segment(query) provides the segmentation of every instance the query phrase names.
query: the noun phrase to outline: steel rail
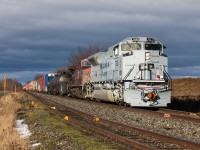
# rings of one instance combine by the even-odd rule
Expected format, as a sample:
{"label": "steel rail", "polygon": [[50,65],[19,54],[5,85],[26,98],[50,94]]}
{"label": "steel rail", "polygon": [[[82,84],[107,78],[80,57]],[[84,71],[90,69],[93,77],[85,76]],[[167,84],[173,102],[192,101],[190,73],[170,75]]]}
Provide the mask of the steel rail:
{"label": "steel rail", "polygon": [[[138,142],[130,139],[123,136],[118,135],[114,133],[107,131],[98,127],[93,126],[88,124],[84,122],[73,118],[73,116],[70,116],[70,121],[75,122],[73,123],[77,124],[85,129],[87,129],[100,135],[107,137],[116,141],[122,144],[131,148],[147,150],[154,150],[154,148],[149,147],[144,144]],[[41,102],[47,106],[49,106],[49,104],[48,104],[42,100],[46,100],[45,99],[49,101],[49,98],[40,97],[40,96],[32,94],[32,93],[29,92],[27,93],[34,97],[38,99],[37,100]],[[55,102],[53,102],[54,103],[56,103],[56,105],[59,105],[63,107],[67,108],[67,110],[77,114],[83,117],[85,117],[83,112],[79,112],[77,111],[60,104]],[[67,112],[57,109],[55,110],[55,112],[61,116],[64,117],[69,114],[65,113]],[[89,117],[89,116],[87,113],[87,117]],[[95,118],[92,116],[92,117],[90,116],[91,118]],[[51,102],[52,103],[52,100]]]}
{"label": "steel rail", "polygon": [[[128,130],[132,130],[146,135],[151,136],[156,139],[159,140],[160,140],[167,143],[171,143],[183,146],[184,148],[184,146],[188,146],[190,148],[194,150],[200,150],[200,144],[198,143],[191,142],[189,141],[174,137],[161,134],[157,133],[142,129],[130,126],[116,122],[101,118],[100,117],[100,121],[111,125],[114,126],[119,126],[123,128],[124,129]],[[95,116],[91,115],[74,109],[70,108],[67,109],[75,113],[77,113],[83,116],[83,117],[86,116],[91,119],[93,119],[98,116]],[[63,107],[67,107],[65,106],[63,105]]]}
{"label": "steel rail", "polygon": [[[157,115],[164,118],[166,115],[170,117],[167,118],[171,119],[182,120],[193,122],[196,123],[200,123],[200,114],[196,113],[187,112],[181,111],[172,110],[170,109],[158,108],[158,110],[154,111],[156,110],[149,110],[144,108],[128,107],[115,105],[108,103],[99,103],[91,101],[89,102],[94,103],[97,105],[106,105],[104,106],[108,105],[113,108],[119,109],[121,109],[119,110],[124,109],[131,112],[135,112],[136,111],[142,113]],[[198,117],[194,117],[192,116],[187,114],[192,114],[197,116]],[[180,112],[184,115],[179,115],[178,112]],[[75,99],[81,101],[83,100],[77,99]],[[86,102],[88,102],[87,100]],[[176,112],[178,113],[175,113]]]}
{"label": "steel rail", "polygon": [[[100,118],[100,121],[111,125],[114,126],[120,126],[124,129],[131,130],[150,136],[151,136],[156,139],[161,140],[167,143],[171,143],[180,145],[184,147],[184,146],[188,146],[190,148],[195,150],[196,149],[200,149],[200,144],[192,142],[177,138],[161,134],[160,134],[145,130],[130,126],[125,125],[120,123],[115,122]],[[95,116],[81,112],[77,110],[70,108],[66,107],[66,106],[54,101],[52,102],[57,104],[55,105],[59,105],[66,108],[72,112],[80,115],[84,117],[86,117],[90,119],[93,119],[98,116]],[[48,98],[44,98],[49,100],[51,100]],[[35,96],[34,94],[33,96]]]}
{"label": "steel rail", "polygon": [[[158,115],[160,117],[165,117],[166,115],[170,117],[166,117],[170,119],[183,120],[188,121],[196,123],[200,123],[200,114],[195,113],[190,113],[192,114],[196,115],[198,117],[191,117],[190,115],[186,115],[188,114],[191,112],[186,112],[182,111],[182,114],[184,115],[179,115],[178,113],[174,113],[174,112],[178,112],[179,111],[169,109],[159,108],[160,109],[156,111],[152,110],[148,110],[143,108],[129,107],[115,105],[108,103],[99,103],[92,101],[89,102],[94,103],[97,105],[106,105],[104,106],[108,105],[112,107],[112,108],[121,109],[119,110],[124,109],[131,112],[137,111],[138,112],[149,114]],[[75,99],[81,101],[83,100],[77,99]],[[84,101],[87,102],[88,104],[88,101]],[[69,98],[72,99],[74,98]],[[179,112],[181,112],[180,110]],[[168,110],[170,111],[167,111]]]}

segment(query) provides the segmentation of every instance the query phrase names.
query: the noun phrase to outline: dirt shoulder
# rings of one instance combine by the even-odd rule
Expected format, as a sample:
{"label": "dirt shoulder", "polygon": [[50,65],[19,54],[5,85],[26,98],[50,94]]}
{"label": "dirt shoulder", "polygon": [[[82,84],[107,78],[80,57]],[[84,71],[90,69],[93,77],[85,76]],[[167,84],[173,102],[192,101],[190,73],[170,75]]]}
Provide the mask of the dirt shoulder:
{"label": "dirt shoulder", "polygon": [[[27,123],[32,134],[29,139],[32,146],[28,147],[31,149],[46,149],[50,150],[61,149],[77,150],[91,149],[100,150],[105,149],[109,150],[110,149],[116,149],[113,147],[109,145],[111,144],[105,143],[107,142],[103,143],[101,142],[107,139],[101,139],[104,137],[99,137],[85,130],[78,125],[72,123],[72,122],[64,120],[64,118],[61,118],[59,115],[55,114],[54,110],[49,107],[45,106],[37,101],[37,100],[27,94],[26,93],[27,101],[32,105],[30,109],[25,113],[25,119],[26,125]],[[35,147],[33,145],[36,144],[40,144],[39,146]]]}
{"label": "dirt shoulder", "polygon": [[21,139],[19,134],[18,133],[15,129],[15,122],[17,115],[16,115],[18,110],[22,107],[21,106],[18,102],[19,99],[18,99],[21,94],[19,92],[19,95],[10,93],[10,94],[1,97],[0,100],[0,139],[0,149],[5,150],[23,149],[27,149],[27,140],[29,139]]}
{"label": "dirt shoulder", "polygon": [[[106,149],[108,150],[117,148],[113,147],[104,137],[100,137],[93,134],[84,129],[77,125],[65,120],[54,112],[54,110],[38,102],[34,98],[27,94],[23,92],[15,94],[10,94],[6,96],[1,97],[0,102],[0,149],[5,150],[10,150],[43,149],[54,150],[58,149],[73,150],[79,150],[92,149],[99,150]],[[24,123],[28,125],[28,128],[31,133],[30,137],[22,138],[16,129],[16,120],[20,119],[24,119]]]}

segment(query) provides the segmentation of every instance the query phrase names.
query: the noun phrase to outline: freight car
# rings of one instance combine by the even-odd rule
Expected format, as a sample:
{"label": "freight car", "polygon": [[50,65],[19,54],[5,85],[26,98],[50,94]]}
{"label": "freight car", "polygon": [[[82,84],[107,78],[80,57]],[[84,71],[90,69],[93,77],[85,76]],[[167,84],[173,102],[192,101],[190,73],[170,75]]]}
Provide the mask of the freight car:
{"label": "freight car", "polygon": [[32,81],[31,81],[27,83],[26,84],[23,88],[23,90],[30,91],[35,91],[36,86],[36,82],[38,82],[34,80]]}
{"label": "freight car", "polygon": [[49,92],[48,91],[48,85],[51,79],[52,79],[58,74],[54,73],[49,73],[47,74],[46,74],[39,78],[40,82],[40,92],[45,93]]}
{"label": "freight car", "polygon": [[71,74],[64,74],[62,75],[58,75],[54,78],[50,80],[47,86],[48,90],[48,93],[51,94],[56,94],[67,95],[69,93],[69,89],[68,87],[69,83],[71,80]]}
{"label": "freight car", "polygon": [[85,59],[81,61],[80,65],[74,66],[70,66],[68,69],[68,73],[60,75],[56,77],[51,80],[50,81],[48,85],[48,93],[54,94],[67,95],[73,97],[82,98],[86,98],[86,90],[85,83],[89,83],[91,66],[88,60],[89,59]]}
{"label": "freight car", "polygon": [[57,73],[49,73],[45,75],[45,78],[44,83],[45,81],[44,86],[44,92],[47,93],[48,91],[48,85],[51,79],[55,78],[57,75]]}

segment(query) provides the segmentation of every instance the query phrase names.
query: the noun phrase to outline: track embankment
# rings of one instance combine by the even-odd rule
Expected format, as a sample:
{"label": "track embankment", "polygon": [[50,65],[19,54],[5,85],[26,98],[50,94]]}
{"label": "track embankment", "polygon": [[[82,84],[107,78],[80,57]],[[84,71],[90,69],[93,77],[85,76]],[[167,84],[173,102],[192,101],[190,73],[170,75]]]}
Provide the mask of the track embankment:
{"label": "track embankment", "polygon": [[[126,120],[127,115],[123,115],[123,120],[119,115],[122,111],[126,111],[119,108],[117,112],[115,108],[111,108],[112,105],[108,105],[102,104],[97,103],[97,108],[93,109],[93,114],[96,109],[100,114],[94,114],[96,115],[89,113],[88,115],[88,110],[91,110],[91,107],[96,104],[91,102],[89,106],[87,101],[83,101],[67,98],[63,98],[41,94],[36,93],[36,97],[45,101],[54,107],[58,110],[62,107],[62,111],[68,114],[68,117],[73,118],[70,120],[77,120],[75,116],[78,114],[78,119],[82,118],[80,117],[86,118],[87,122],[83,122],[83,128],[87,128],[92,130],[92,132],[97,132],[103,134],[103,136],[109,135],[108,138],[116,140],[122,144],[128,145],[128,147],[136,146],[138,142],[140,146],[144,147],[135,147],[133,148],[146,149],[161,149],[165,148],[172,149],[186,149],[184,148],[192,149],[196,149],[200,147],[200,145],[187,139],[187,140],[180,138],[172,136],[169,134],[164,134],[161,132],[161,134],[157,134],[158,130],[156,131],[149,131],[149,129],[145,130],[141,129],[142,128],[146,128],[146,125],[137,118],[136,122],[139,122],[140,128],[134,127],[127,123],[123,124],[125,119],[126,122],[136,121],[129,118]],[[164,121],[165,127],[160,127],[160,130],[166,130],[174,132],[180,132],[177,128],[172,126],[172,122],[177,125],[181,125],[177,121],[173,121],[168,118],[158,118],[157,114],[156,116],[151,115],[152,119],[155,117],[162,122]],[[149,123],[145,116],[148,116],[145,114],[141,114],[146,121],[147,125]],[[94,118],[98,118],[100,121],[94,123]],[[79,125],[85,119],[78,120]],[[138,113],[132,112],[134,116],[138,116]],[[113,122],[112,118],[119,119],[119,120]],[[111,112],[114,112],[114,116],[111,117]],[[103,113],[105,113],[106,117],[102,117]],[[132,146],[127,143],[134,143]],[[82,107],[80,107],[84,105],[86,107],[85,109]],[[106,108],[107,111],[103,110],[103,107]],[[126,113],[128,114],[132,111],[128,111]],[[90,125],[86,125],[89,121]],[[108,112],[109,106],[110,110]],[[157,125],[159,126],[159,121]],[[155,123],[154,121],[154,125],[156,125]],[[87,102],[87,108],[86,104]],[[105,118],[109,117],[111,118]],[[199,126],[199,124],[196,125]],[[107,131],[104,130],[107,129]],[[189,138],[191,137],[186,137]]]}
{"label": "track embankment", "polygon": [[27,112],[26,113],[26,119],[25,117],[26,122],[29,126],[29,128],[32,133],[31,137],[30,135],[30,140],[34,142],[42,144],[37,147],[39,149],[68,149],[72,150],[83,149],[96,149],[98,150],[107,149],[109,150],[116,149],[124,150],[128,148],[123,146],[100,135],[96,135],[91,131],[84,128],[77,123],[72,121],[65,118],[66,116],[59,113],[55,111],[55,106],[49,105],[45,105],[41,103],[41,99],[36,98],[27,94],[29,100],[31,100],[32,105],[32,109]]}
{"label": "track embankment", "polygon": [[28,139],[24,138],[20,138],[20,136],[18,132],[16,131],[15,126],[17,117],[17,113],[18,113],[20,109],[22,109],[26,107],[23,103],[22,99],[25,99],[24,94],[19,92],[15,94],[10,92],[11,93],[7,93],[7,95],[0,98],[0,139],[0,148],[1,150],[20,149],[28,149]]}

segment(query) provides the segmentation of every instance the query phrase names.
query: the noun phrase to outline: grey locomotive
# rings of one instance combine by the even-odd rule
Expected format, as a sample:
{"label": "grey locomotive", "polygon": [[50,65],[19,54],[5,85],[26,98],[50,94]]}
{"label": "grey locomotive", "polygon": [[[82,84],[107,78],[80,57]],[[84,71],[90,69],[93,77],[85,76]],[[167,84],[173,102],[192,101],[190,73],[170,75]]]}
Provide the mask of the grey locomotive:
{"label": "grey locomotive", "polygon": [[86,97],[92,99],[115,102],[121,104],[142,107],[166,107],[171,101],[171,88],[170,83],[171,79],[168,73],[168,58],[164,51],[165,47],[163,43],[158,40],[153,38],[143,37],[130,37],[112,46],[105,52],[100,52],[93,55],[88,58],[88,59],[92,66],[91,65],[90,83],[87,83],[87,93]]}

